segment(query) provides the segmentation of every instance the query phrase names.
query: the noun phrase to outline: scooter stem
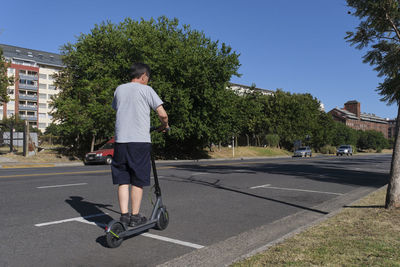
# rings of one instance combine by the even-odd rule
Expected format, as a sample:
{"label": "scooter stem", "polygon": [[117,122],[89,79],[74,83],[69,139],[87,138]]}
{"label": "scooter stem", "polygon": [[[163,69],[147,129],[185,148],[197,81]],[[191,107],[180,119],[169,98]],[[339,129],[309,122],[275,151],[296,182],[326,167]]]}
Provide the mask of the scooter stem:
{"label": "scooter stem", "polygon": [[157,197],[161,196],[161,190],[159,184],[157,172],[155,162],[153,155],[154,154],[151,154],[151,158],[152,168],[154,178],[155,186],[154,184],[155,190],[155,194]]}

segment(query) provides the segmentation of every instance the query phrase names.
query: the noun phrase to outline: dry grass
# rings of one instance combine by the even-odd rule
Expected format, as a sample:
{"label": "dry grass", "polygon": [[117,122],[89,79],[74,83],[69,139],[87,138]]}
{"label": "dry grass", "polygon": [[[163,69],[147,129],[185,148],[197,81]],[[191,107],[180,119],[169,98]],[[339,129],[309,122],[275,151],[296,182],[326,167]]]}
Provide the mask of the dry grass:
{"label": "dry grass", "polygon": [[306,231],[288,239],[282,243],[270,248],[265,252],[235,264],[232,266],[400,266],[400,210],[387,210],[383,207],[385,199],[386,190],[382,189],[357,202],[354,206],[345,208],[340,213],[317,226],[312,227]]}
{"label": "dry grass", "polygon": [[[292,155],[292,153],[287,151],[276,148],[265,147],[249,147],[243,146],[245,147],[235,147],[234,154],[234,158],[249,157],[255,157],[276,156],[287,156]],[[233,158],[233,148],[223,147],[219,150],[216,146],[212,152],[208,152],[208,155],[212,158]]]}
{"label": "dry grass", "polygon": [[9,148],[1,148],[0,151],[2,153],[1,157],[5,157],[12,161],[25,163],[29,162],[36,163],[55,163],[76,162],[80,160],[73,157],[69,157],[64,155],[60,152],[60,148],[55,147],[51,148],[46,148],[42,150],[35,155],[27,156],[29,157],[24,157],[22,153],[23,152],[21,147],[17,147],[17,151],[13,153],[8,153]]}

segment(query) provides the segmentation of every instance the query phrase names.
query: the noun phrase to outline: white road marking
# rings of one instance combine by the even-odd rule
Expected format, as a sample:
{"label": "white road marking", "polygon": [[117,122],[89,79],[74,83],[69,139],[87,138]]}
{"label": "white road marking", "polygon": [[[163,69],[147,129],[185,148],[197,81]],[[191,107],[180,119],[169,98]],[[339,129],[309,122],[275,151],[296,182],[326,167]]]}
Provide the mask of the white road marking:
{"label": "white road marking", "polygon": [[262,188],[271,186],[269,185],[271,184],[266,184],[264,185],[263,185],[251,187],[249,188],[251,189]]}
{"label": "white road marking", "polygon": [[188,242],[179,240],[166,237],[156,235],[148,233],[143,233],[142,236],[150,237],[151,238],[160,240],[177,244],[185,246],[194,248],[199,249],[203,248],[204,246]]}
{"label": "white road marking", "polygon": [[[67,219],[36,224],[35,225],[36,227],[40,227],[69,222],[78,222],[85,223],[91,225],[96,225],[100,226],[105,227],[106,225],[102,223],[92,222],[94,221],[89,221],[86,219],[97,217],[104,216],[108,214],[102,213],[101,214],[97,214],[80,217],[78,217]],[[170,238],[152,234],[148,233],[143,233],[140,235],[147,237],[163,241],[181,245],[198,249],[203,248],[204,246],[188,242]]]}
{"label": "white road marking", "polygon": [[252,187],[250,189],[262,188],[271,189],[283,190],[294,191],[307,192],[316,193],[327,194],[340,195],[344,195],[341,193],[330,192],[322,191],[308,190],[292,188],[274,187],[270,186],[270,184],[265,184],[267,185],[264,185]]}
{"label": "white road marking", "polygon": [[37,187],[38,189],[53,188],[63,187],[74,186],[85,185],[88,183],[78,183],[76,184],[71,184],[57,185],[45,186]]}
{"label": "white road marking", "polygon": [[87,221],[86,219],[90,218],[104,216],[108,214],[102,213],[99,214],[89,215],[88,216],[78,217],[67,219],[56,221],[47,222],[38,224],[35,224],[35,226],[39,227],[51,225],[56,224],[60,224],[62,223],[75,221],[82,222]]}

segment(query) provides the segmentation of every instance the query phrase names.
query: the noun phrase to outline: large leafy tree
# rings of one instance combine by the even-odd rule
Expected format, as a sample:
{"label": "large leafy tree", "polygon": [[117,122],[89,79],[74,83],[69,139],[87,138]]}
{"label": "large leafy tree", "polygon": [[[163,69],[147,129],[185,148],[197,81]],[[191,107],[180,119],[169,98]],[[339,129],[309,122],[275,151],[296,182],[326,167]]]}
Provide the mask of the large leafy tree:
{"label": "large leafy tree", "polygon": [[11,85],[13,84],[13,77],[8,77],[7,70],[10,64],[11,63],[7,62],[3,55],[3,51],[0,47],[0,105],[4,102],[8,102],[9,98],[7,92],[7,88]]}
{"label": "large leafy tree", "polygon": [[[180,26],[177,19],[170,20],[162,16],[158,20],[138,21],[129,18],[117,25],[108,22],[97,25],[87,34],[82,34],[74,44],[70,43],[65,45],[62,50],[65,69],[58,75],[57,84],[62,90],[53,103],[55,110],[53,117],[60,122],[60,132],[64,136],[65,144],[73,145],[75,149],[82,152],[88,149],[94,137],[103,138],[113,135],[114,125],[114,114],[111,107],[114,89],[121,83],[129,82],[128,71],[131,64],[138,61],[147,63],[153,69],[150,84],[163,99],[173,129],[165,141],[155,135],[154,142],[160,146],[164,146],[176,153],[190,154],[195,150],[201,150],[206,144],[224,139],[232,133],[233,129],[230,122],[234,119],[230,108],[235,95],[226,88],[232,75],[237,75],[239,64],[238,56],[229,46],[207,38],[204,33],[192,29],[186,25]],[[157,117],[153,116],[153,123],[157,123]]]}
{"label": "large leafy tree", "polygon": [[330,134],[325,131],[329,131],[330,127],[325,125],[331,121],[328,120],[322,124],[320,123],[325,120],[326,116],[320,109],[320,102],[309,94],[292,94],[278,89],[273,95],[267,97],[265,112],[269,118],[269,133],[276,134],[280,136],[280,145],[287,149],[293,149],[293,143],[297,140],[301,140],[312,145],[317,149],[325,144],[330,142]]}
{"label": "large leafy tree", "polygon": [[[377,86],[377,90],[382,96],[382,100],[388,102],[388,104],[397,104],[399,108],[400,94],[400,8],[398,0],[347,0],[347,5],[353,9],[351,14],[359,18],[361,22],[354,32],[348,32],[346,38],[351,45],[355,45],[357,49],[369,49],[364,58],[364,62],[374,66],[380,77],[384,77],[384,81]],[[386,208],[400,208],[400,139],[399,141],[400,112],[397,113],[396,134],[390,173],[390,180],[388,186],[386,200]]]}

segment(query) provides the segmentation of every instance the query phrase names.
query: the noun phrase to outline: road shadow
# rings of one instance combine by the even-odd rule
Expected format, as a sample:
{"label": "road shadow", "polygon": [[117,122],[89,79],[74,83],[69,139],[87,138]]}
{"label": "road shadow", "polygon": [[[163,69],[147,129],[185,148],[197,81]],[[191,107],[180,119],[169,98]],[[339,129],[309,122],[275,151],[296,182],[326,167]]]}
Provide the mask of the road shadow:
{"label": "road shadow", "polygon": [[[239,170],[242,173],[262,173],[289,176],[300,179],[307,179],[322,182],[361,186],[373,187],[378,188],[388,183],[389,177],[390,161],[385,160],[363,159],[358,159],[347,162],[334,160],[332,161],[320,161],[294,160],[290,162],[281,163],[277,161],[264,162],[248,165],[244,161],[242,165],[218,164],[214,165],[212,164],[200,165],[196,164],[178,165],[174,165],[175,169],[193,172],[201,172],[215,174],[238,174]],[[376,164],[388,164],[387,174],[378,170],[376,171],[346,169],[347,165],[360,166],[368,166],[373,163]]]}
{"label": "road shadow", "polygon": [[229,187],[219,184],[221,180],[217,179],[212,182],[196,179],[192,177],[188,178],[185,178],[174,176],[163,177],[163,181],[172,181],[176,182],[189,183],[205,186],[211,187],[215,189],[223,190],[248,196],[269,201],[278,203],[297,208],[325,215],[330,213],[329,212],[323,211],[316,209],[296,204],[288,202],[267,197],[248,192],[231,187]]}
{"label": "road shadow", "polygon": [[[120,214],[118,211],[111,209],[112,205],[98,203],[88,202],[90,201],[85,201],[83,197],[79,196],[71,196],[64,201],[67,203],[80,214],[83,219],[89,223],[92,223],[96,225],[100,228],[104,230],[105,225],[114,219],[101,209],[105,209],[111,212],[115,213]],[[96,242],[105,247],[107,246],[105,235],[102,235],[96,239]]]}

